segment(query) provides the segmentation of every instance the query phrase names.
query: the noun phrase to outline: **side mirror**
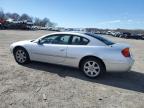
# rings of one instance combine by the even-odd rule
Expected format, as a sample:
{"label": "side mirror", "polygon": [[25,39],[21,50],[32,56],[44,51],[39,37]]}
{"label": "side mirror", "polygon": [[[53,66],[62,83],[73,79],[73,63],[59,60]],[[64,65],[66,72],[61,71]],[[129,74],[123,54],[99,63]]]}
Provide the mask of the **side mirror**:
{"label": "side mirror", "polygon": [[42,45],[43,44],[39,38],[38,43],[40,45]]}

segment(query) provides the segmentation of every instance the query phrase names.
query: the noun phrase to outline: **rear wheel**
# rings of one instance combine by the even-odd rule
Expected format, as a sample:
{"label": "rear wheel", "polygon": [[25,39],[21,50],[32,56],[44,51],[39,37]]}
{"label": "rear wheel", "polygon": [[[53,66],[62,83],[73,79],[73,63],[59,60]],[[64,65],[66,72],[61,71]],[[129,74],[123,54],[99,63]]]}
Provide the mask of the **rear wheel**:
{"label": "rear wheel", "polygon": [[85,74],[87,76],[91,78],[95,78],[99,76],[100,75],[105,72],[105,68],[103,63],[99,60],[95,58],[89,58],[85,60],[84,59],[81,65],[81,69]]}
{"label": "rear wheel", "polygon": [[15,59],[17,63],[22,64],[24,64],[29,63],[30,59],[29,58],[28,52],[23,48],[17,48],[16,50],[15,48],[14,55]]}

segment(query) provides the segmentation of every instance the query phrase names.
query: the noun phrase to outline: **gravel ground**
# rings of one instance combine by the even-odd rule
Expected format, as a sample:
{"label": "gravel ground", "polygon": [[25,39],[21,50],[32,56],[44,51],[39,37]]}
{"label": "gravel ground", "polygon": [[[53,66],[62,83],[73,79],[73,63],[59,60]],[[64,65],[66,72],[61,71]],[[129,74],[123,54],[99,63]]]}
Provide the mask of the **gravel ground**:
{"label": "gravel ground", "polygon": [[120,42],[127,43],[132,45],[132,49],[133,55],[136,60],[131,72],[123,73],[108,73],[101,77],[96,79],[90,79],[84,76],[84,74],[77,69],[43,63],[33,62],[25,66],[18,65],[15,61],[12,55],[9,50],[9,45],[14,42],[22,40],[33,39],[45,34],[51,33],[47,31],[20,31],[4,30],[0,32],[0,89],[0,108],[143,108],[144,106],[144,41],[140,40],[136,40],[115,38],[110,36],[105,36],[116,42]]}

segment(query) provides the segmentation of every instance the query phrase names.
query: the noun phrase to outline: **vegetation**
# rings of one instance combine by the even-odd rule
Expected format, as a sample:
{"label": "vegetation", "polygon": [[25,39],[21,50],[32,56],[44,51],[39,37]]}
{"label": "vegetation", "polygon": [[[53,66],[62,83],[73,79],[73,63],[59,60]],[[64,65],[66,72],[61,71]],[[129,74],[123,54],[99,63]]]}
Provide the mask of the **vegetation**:
{"label": "vegetation", "polygon": [[20,15],[17,13],[11,13],[7,12],[9,13],[3,13],[5,12],[1,9],[3,8],[0,8],[0,20],[7,20],[12,19],[14,21],[26,21],[31,22],[35,25],[33,26],[38,26],[47,27],[45,26],[49,27],[53,27],[56,26],[56,23],[52,22],[47,18],[41,19],[37,17],[36,18],[32,17],[29,15],[25,13],[21,15]]}

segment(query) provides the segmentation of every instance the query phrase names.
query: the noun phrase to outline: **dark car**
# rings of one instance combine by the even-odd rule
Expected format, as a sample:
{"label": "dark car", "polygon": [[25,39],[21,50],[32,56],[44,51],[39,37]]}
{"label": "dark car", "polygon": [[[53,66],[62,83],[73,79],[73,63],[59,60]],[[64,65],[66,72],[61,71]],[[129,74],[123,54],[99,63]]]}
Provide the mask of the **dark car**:
{"label": "dark car", "polygon": [[136,34],[130,34],[132,35],[127,35],[126,38],[129,39],[137,39],[141,40],[144,39],[142,35]]}
{"label": "dark car", "polygon": [[118,37],[125,38],[129,38],[131,35],[132,34],[128,32],[124,32]]}
{"label": "dark car", "polygon": [[135,34],[134,34],[130,37],[133,39],[139,39],[143,40],[144,39],[143,35]]}

